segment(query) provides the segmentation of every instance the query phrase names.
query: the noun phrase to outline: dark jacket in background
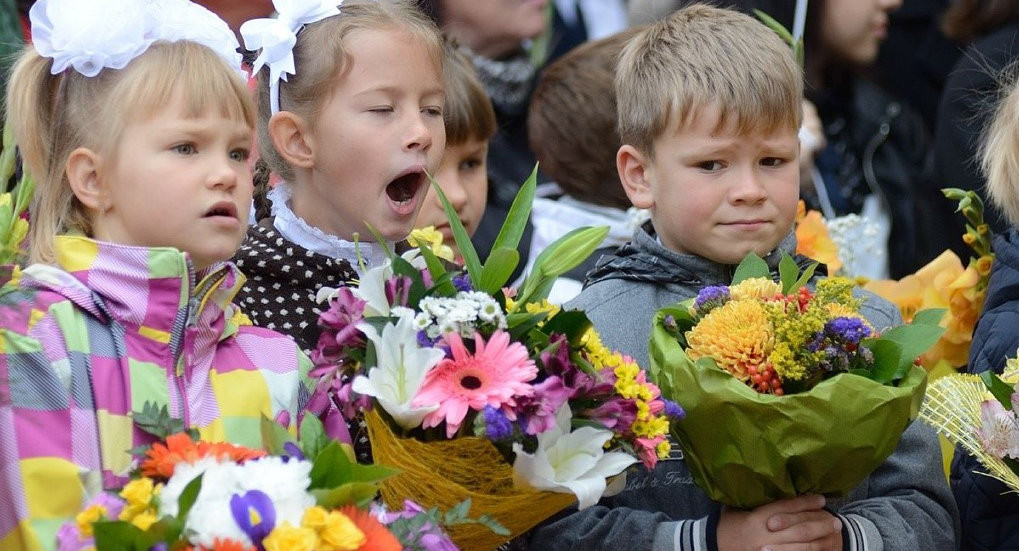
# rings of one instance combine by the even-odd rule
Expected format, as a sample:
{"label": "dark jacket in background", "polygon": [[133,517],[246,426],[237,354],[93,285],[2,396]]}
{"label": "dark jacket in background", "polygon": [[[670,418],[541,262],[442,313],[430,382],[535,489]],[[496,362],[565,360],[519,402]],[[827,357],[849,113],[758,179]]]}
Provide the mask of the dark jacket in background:
{"label": "dark jacket in background", "polygon": [[[919,222],[926,260],[930,260],[949,247],[963,259],[967,259],[972,251],[961,241],[965,230],[965,219],[955,211],[956,203],[948,200],[940,193],[940,188],[951,187],[978,191],[987,205],[988,197],[983,188],[984,180],[976,157],[982,131],[993,111],[998,99],[996,92],[999,88],[996,74],[1018,58],[1018,24],[1014,21],[1009,24],[972,43],[963,54],[947,80],[940,106],[934,138],[934,176],[927,191],[922,194],[922,207],[926,214]],[[986,219],[994,233],[1003,233],[1010,227],[1008,223],[999,213],[986,211]]]}
{"label": "dark jacket in background", "polygon": [[[960,511],[962,528],[961,551],[1015,550],[1018,542],[1018,498],[1002,482],[981,474],[985,470],[975,458],[958,448],[953,460],[951,472],[951,486]],[[1015,229],[1006,236],[996,235],[992,244],[996,257],[990,278],[987,297],[973,336],[967,369],[971,374],[990,370],[1001,374],[1007,357],[1016,357],[1018,346],[1018,259],[1018,236]]]}

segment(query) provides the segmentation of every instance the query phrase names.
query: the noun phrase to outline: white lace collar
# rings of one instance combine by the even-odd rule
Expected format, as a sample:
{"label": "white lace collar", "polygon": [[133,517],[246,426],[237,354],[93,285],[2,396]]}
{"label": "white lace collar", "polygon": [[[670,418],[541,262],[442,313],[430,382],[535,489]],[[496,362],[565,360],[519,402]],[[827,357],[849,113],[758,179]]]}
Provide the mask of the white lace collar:
{"label": "white lace collar", "polygon": [[[383,263],[387,258],[386,252],[379,245],[369,242],[351,242],[325,232],[309,224],[293,212],[290,205],[291,189],[287,182],[279,182],[267,195],[272,204],[271,210],[274,228],[286,239],[310,251],[333,258],[347,260],[361,276],[362,268],[358,261],[358,253],[364,261],[365,269],[370,269]],[[393,243],[386,243],[392,250]]]}

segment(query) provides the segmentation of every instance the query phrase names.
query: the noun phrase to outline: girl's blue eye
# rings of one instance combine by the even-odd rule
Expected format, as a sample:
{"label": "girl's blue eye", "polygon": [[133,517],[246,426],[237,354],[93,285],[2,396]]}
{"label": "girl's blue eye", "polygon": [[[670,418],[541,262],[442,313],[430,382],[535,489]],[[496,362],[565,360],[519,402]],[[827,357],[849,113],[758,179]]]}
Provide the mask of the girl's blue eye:
{"label": "girl's blue eye", "polygon": [[244,162],[248,160],[250,156],[250,152],[246,149],[239,149],[231,152],[230,157],[233,161]]}
{"label": "girl's blue eye", "polygon": [[190,155],[195,153],[197,148],[192,144],[179,144],[172,147],[174,152],[184,155]]}

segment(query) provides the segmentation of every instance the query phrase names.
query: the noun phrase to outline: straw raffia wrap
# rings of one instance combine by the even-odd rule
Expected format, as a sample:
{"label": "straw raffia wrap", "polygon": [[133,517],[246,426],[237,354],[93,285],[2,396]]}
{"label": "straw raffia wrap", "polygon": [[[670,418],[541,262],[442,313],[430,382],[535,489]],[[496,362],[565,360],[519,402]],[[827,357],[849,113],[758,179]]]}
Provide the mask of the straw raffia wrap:
{"label": "straw raffia wrap", "polygon": [[388,507],[395,510],[403,509],[404,499],[410,499],[427,508],[436,506],[445,511],[467,498],[472,500],[470,516],[476,517],[484,513],[492,516],[511,532],[511,536],[500,536],[481,524],[456,525],[447,529],[454,542],[465,551],[488,551],[521,534],[575,502],[577,498],[572,494],[546,492],[514,486],[512,467],[490,441],[482,438],[470,437],[425,442],[411,438],[398,437],[375,409],[365,413],[374,462],[402,470],[382,482],[381,494]]}

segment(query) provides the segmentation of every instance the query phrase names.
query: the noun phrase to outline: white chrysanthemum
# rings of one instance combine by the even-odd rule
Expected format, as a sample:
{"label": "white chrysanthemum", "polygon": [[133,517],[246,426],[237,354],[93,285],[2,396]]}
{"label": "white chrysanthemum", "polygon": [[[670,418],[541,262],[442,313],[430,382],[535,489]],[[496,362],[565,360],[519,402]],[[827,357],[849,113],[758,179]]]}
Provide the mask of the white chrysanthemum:
{"label": "white chrysanthemum", "polygon": [[212,548],[215,539],[232,539],[251,544],[251,540],[237,524],[231,512],[230,498],[255,490],[265,493],[274,505],[277,524],[288,522],[295,526],[299,525],[305,510],[315,504],[315,500],[307,491],[310,481],[311,462],[291,459],[285,463],[281,457],[264,457],[241,465],[228,461],[224,462],[207,458],[193,464],[179,464],[161,493],[159,513],[173,515],[178,514],[178,500],[185,487],[198,475],[203,474],[201,490],[188,516],[186,527],[191,543]]}

